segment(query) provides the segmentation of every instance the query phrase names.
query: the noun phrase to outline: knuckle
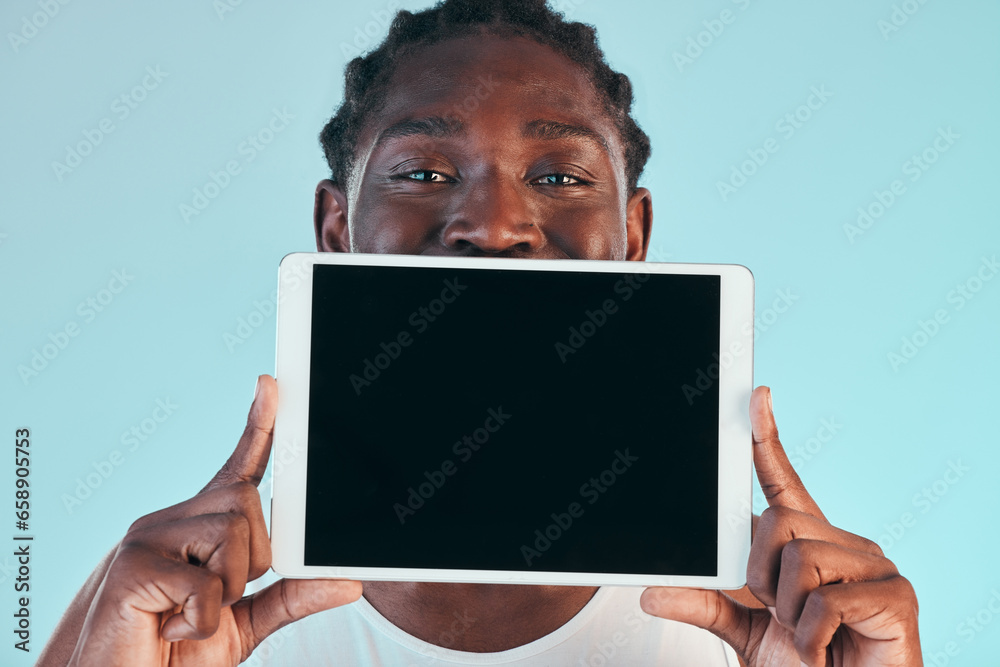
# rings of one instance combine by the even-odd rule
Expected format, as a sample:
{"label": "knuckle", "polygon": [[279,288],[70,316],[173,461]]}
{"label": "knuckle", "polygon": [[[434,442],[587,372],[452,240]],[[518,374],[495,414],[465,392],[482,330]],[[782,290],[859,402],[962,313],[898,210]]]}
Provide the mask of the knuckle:
{"label": "knuckle", "polygon": [[886,557],[881,547],[875,541],[863,536],[857,536],[860,542],[862,549],[878,557],[882,558]]}
{"label": "knuckle", "polygon": [[222,578],[215,573],[199,568],[198,570],[202,576],[202,581],[200,585],[202,592],[206,597],[206,602],[213,606],[221,606],[221,602],[225,587]]}
{"label": "knuckle", "polygon": [[792,539],[783,546],[781,555],[782,567],[792,567],[808,561],[813,551],[813,543],[811,540],[799,539]]}
{"label": "knuckle", "polygon": [[257,486],[247,481],[240,481],[233,484],[232,486],[235,497],[242,507],[250,507],[259,506],[260,502],[260,496]]}
{"label": "knuckle", "polygon": [[249,577],[252,581],[265,574],[271,566],[272,555],[269,540],[263,540],[259,550],[251,548],[250,557],[250,565]]}
{"label": "knuckle", "polygon": [[219,625],[219,614],[215,612],[213,613],[203,613],[198,615],[195,621],[192,625],[195,630],[191,638],[198,640],[206,640],[213,636],[218,629]]}
{"label": "knuckle", "polygon": [[765,511],[770,517],[770,521],[773,526],[784,523],[790,520],[795,513],[795,511],[785,506],[779,505],[768,507]]}
{"label": "knuckle", "polygon": [[144,550],[139,542],[134,540],[124,539],[120,545],[112,562],[112,565],[131,562],[138,559]]}
{"label": "knuckle", "polygon": [[773,531],[775,527],[781,520],[782,512],[783,508],[779,506],[773,506],[763,510],[760,516],[757,530],[759,534],[768,534]]}
{"label": "knuckle", "polygon": [[144,569],[147,562],[147,552],[139,543],[123,541],[110,565],[106,579],[114,581],[120,578],[132,578]]}
{"label": "knuckle", "polygon": [[823,614],[829,611],[833,602],[832,598],[837,592],[836,588],[832,586],[819,586],[811,591],[806,601],[807,605],[813,608],[816,613]]}
{"label": "knuckle", "polygon": [[169,521],[179,516],[185,516],[190,510],[190,505],[193,499],[189,499],[147,514],[135,520],[129,527],[125,534],[140,532]]}
{"label": "knuckle", "polygon": [[228,531],[229,537],[243,544],[249,543],[251,534],[250,523],[248,519],[243,514],[229,514],[230,519]]}
{"label": "knuckle", "polygon": [[229,512],[222,512],[217,514],[205,515],[204,517],[205,523],[210,533],[211,541],[216,542],[224,541],[234,535],[239,535],[239,528],[241,516],[235,513]]}
{"label": "knuckle", "polygon": [[897,584],[900,589],[900,598],[908,602],[913,606],[915,611],[919,611],[919,604],[915,589],[910,581],[905,577],[901,575],[897,575],[896,578]]}
{"label": "knuckle", "polygon": [[162,509],[143,516],[137,519],[131,524],[126,532],[126,535],[137,533],[161,522],[166,509]]}

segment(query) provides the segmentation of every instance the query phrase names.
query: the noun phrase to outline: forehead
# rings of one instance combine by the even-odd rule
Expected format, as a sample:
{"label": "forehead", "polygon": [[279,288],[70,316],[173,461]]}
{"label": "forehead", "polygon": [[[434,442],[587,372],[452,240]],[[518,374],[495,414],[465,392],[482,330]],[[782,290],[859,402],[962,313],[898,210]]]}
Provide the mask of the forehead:
{"label": "forehead", "polygon": [[387,88],[384,103],[367,122],[360,138],[359,147],[369,147],[381,129],[407,118],[431,115],[460,118],[465,121],[485,118],[515,122],[542,118],[591,127],[607,139],[612,152],[622,156],[621,143],[599,95],[583,67],[549,47],[524,37],[504,37],[482,33],[416,47],[402,52]]}

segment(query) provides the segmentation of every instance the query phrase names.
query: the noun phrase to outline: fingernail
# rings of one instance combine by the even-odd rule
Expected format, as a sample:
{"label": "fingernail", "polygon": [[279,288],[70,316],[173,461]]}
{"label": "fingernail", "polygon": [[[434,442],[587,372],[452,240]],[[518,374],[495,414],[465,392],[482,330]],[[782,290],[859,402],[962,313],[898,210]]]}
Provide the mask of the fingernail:
{"label": "fingernail", "polygon": [[770,388],[768,389],[767,400],[767,404],[770,412],[773,414],[773,409],[772,396]]}
{"label": "fingernail", "polygon": [[258,376],[255,386],[254,394],[253,397],[253,401],[255,402],[259,394],[260,388],[260,376]]}
{"label": "fingernail", "polygon": [[648,589],[641,597],[641,607],[649,613],[655,614],[668,606],[672,599],[677,594],[674,589],[663,587],[665,588]]}

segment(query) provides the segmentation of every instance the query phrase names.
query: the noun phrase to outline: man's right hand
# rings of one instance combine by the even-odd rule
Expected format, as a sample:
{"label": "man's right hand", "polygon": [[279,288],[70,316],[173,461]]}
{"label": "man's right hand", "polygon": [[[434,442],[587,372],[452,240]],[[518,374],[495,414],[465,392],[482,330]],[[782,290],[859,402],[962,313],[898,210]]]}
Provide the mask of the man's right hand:
{"label": "man's right hand", "polygon": [[260,376],[245,430],[231,458],[200,493],[184,502],[140,518],[129,528],[89,609],[70,666],[163,665],[238,665],[270,634],[301,617],[358,600],[363,589],[358,581],[283,579],[253,595],[242,598],[245,585],[265,573],[271,565],[270,546],[257,488],[268,461],[277,402],[277,386],[272,376]]}

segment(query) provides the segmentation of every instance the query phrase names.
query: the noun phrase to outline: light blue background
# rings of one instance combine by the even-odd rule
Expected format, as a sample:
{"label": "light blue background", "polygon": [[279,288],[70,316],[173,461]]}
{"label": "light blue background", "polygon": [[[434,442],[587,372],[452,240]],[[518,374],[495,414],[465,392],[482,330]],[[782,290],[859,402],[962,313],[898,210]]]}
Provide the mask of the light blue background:
{"label": "light blue background", "polygon": [[[892,0],[646,2],[574,1],[571,16],[596,25],[611,63],[634,79],[638,120],[653,139],[654,153],[641,183],[653,191],[656,215],[650,260],[741,263],[754,270],[761,316],[783,289],[796,300],[757,337],[756,383],[772,385],[779,428],[807,486],[834,524],[880,541],[919,594],[926,664],[942,664],[948,641],[958,650],[949,665],[995,664],[1000,618],[982,612],[979,632],[961,624],[984,609],[1000,585],[996,564],[1000,459],[997,430],[1000,280],[989,281],[960,311],[947,295],[1000,251],[998,204],[1000,5],[988,0],[897,2],[919,8],[899,29],[884,36],[878,24],[893,17]],[[314,249],[311,215],[314,184],[327,172],[315,137],[341,97],[343,51],[390,3],[374,0],[355,3],[246,1],[221,16],[212,3],[70,2],[16,50],[9,38],[40,10],[36,1],[11,0],[0,9],[3,85],[0,244],[1,299],[0,432],[9,447],[16,427],[32,428],[32,656],[12,649],[13,557],[0,557],[1,664],[22,665],[33,661],[77,587],[135,518],[194,495],[221,465],[239,437],[257,373],[273,371],[274,315],[231,352],[224,340],[276,288],[276,264],[286,252]],[[185,223],[178,209],[238,152],[242,141],[266,127],[275,108],[295,116],[202,213]],[[843,229],[897,178],[908,188],[879,220],[851,244]],[[716,185],[771,136],[781,148],[725,202]],[[106,117],[116,128],[61,182],[51,166]],[[893,369],[887,357],[941,308],[950,318],[908,363]],[[23,382],[17,370],[72,320],[81,330],[37,376]],[[903,173],[903,163],[931,146],[941,127],[960,137],[917,182]],[[673,57],[727,8],[735,19],[691,63],[679,69]],[[91,323],[76,309],[123,269],[135,277]],[[142,82],[147,66],[169,74],[124,120],[111,108],[115,99]],[[159,398],[180,407],[132,452],[120,435],[151,416]],[[790,139],[775,124],[805,103],[814,85],[833,94]],[[63,501],[117,449],[124,461],[71,512]],[[0,464],[0,498],[14,496],[10,450]],[[815,441],[825,418],[841,425],[831,440]],[[897,540],[887,531],[907,511],[914,519]],[[937,481],[940,498],[921,506],[917,495]],[[941,481],[952,462],[968,468],[953,484]],[[402,7],[416,9],[430,3],[403,0]]]}

